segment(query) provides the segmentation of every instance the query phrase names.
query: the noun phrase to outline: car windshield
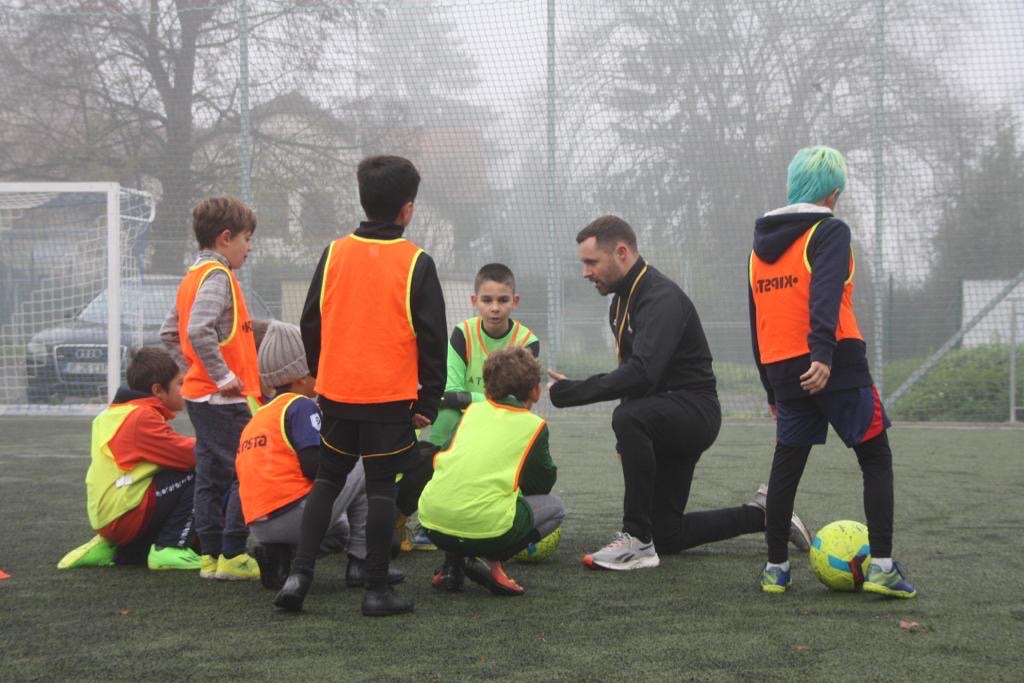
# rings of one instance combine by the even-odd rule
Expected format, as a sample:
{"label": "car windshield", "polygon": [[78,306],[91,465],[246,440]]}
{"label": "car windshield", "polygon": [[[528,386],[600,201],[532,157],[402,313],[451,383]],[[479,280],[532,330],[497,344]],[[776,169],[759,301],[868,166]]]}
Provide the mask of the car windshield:
{"label": "car windshield", "polygon": [[[126,284],[122,289],[122,317],[125,324],[139,323],[147,327],[157,327],[161,325],[174,304],[178,286],[176,282],[167,282],[136,284]],[[83,308],[76,318],[81,321],[98,324],[107,324],[107,291],[103,290]],[[257,319],[270,319],[270,313],[258,298],[246,291],[246,300],[252,316]]]}

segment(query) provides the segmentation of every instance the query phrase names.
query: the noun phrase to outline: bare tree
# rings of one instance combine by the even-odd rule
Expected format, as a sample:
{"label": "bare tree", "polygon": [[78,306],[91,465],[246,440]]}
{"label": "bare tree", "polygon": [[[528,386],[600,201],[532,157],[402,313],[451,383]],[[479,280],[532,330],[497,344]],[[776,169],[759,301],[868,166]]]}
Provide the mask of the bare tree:
{"label": "bare tree", "polygon": [[[212,189],[237,187],[237,154],[209,154],[209,148],[229,142],[226,132],[238,129],[238,25],[234,0],[75,0],[32,0],[6,9],[0,14],[5,40],[0,41],[0,68],[7,90],[0,105],[6,123],[4,141],[7,151],[0,163],[0,174],[8,178],[31,179],[109,178],[155,190],[162,200],[152,238],[180,244],[187,234],[188,208],[197,197]],[[256,2],[249,18],[252,36],[275,26],[277,40],[263,43],[279,80],[315,67],[332,28],[351,21],[351,5],[327,5],[305,8],[286,2]],[[155,270],[180,271],[181,251],[160,248],[153,257]],[[300,24],[304,40],[295,40],[288,28]]]}
{"label": "bare tree", "polygon": [[[914,2],[891,8],[885,18],[897,38],[885,42],[889,70],[883,73],[885,107],[881,127],[878,118],[879,51],[874,50],[881,28],[872,3],[728,0],[712,3],[678,0],[671,2],[623,3],[608,20],[575,32],[570,39],[573,51],[567,62],[581,67],[561,79],[580,91],[576,101],[591,103],[573,114],[577,122],[565,127],[595,142],[566,148],[577,156],[566,164],[587,167],[595,201],[605,208],[628,207],[652,251],[679,255],[681,271],[691,274],[696,296],[711,302],[706,315],[713,320],[742,319],[745,311],[741,278],[754,218],[761,212],[785,204],[785,167],[798,147],[822,143],[840,148],[858,164],[860,186],[870,190],[872,153],[878,143],[884,146],[887,166],[908,161],[926,165],[949,164],[954,153],[946,139],[963,121],[946,81],[929,60],[942,46],[920,41],[906,28],[918,8]],[[933,18],[943,13],[916,14]],[[919,135],[922,125],[931,134]]]}
{"label": "bare tree", "polygon": [[[153,190],[162,200],[150,242],[164,245],[154,251],[153,269],[175,272],[181,269],[182,245],[187,244],[188,208],[203,193],[239,190],[239,17],[237,0],[26,0],[0,11],[0,90],[0,112],[7,124],[0,134],[6,153],[0,161],[0,176],[22,179],[112,179]],[[329,206],[341,173],[350,171],[361,152],[397,146],[422,147],[426,129],[445,128],[445,115],[465,118],[468,107],[451,96],[458,88],[473,86],[473,66],[451,38],[453,24],[442,9],[427,4],[401,18],[405,6],[393,0],[334,3],[263,0],[248,3],[249,85],[255,185],[293,193],[319,193],[321,206]]]}

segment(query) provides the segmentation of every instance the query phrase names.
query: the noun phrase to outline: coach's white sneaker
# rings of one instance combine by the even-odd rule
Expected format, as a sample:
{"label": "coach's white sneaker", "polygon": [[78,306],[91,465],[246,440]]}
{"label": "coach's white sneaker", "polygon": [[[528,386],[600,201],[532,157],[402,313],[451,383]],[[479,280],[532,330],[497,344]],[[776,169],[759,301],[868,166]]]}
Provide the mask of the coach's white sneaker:
{"label": "coach's white sneaker", "polygon": [[660,561],[652,541],[645,542],[638,539],[625,532],[617,532],[611,543],[594,553],[586,555],[582,558],[583,564],[590,568],[600,568],[619,571],[657,567]]}
{"label": "coach's white sneaker", "polygon": [[[789,540],[792,545],[801,550],[805,551],[809,550],[814,536],[802,521],[798,515],[794,512],[791,517],[791,522]],[[768,489],[767,485],[761,484],[758,488],[753,499],[744,504],[746,505],[758,508],[766,514],[767,508],[766,502]]]}

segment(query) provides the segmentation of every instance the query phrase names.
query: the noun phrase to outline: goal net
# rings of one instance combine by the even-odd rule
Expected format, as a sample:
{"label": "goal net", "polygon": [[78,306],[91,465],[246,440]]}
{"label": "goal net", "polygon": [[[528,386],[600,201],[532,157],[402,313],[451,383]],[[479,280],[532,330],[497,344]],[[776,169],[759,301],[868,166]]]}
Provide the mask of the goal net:
{"label": "goal net", "polygon": [[146,278],[142,265],[147,233],[154,214],[154,200],[148,193],[120,187],[117,183],[0,183],[0,414],[94,413],[107,402],[122,379],[124,362],[130,349],[156,341],[159,324],[173,299],[174,282],[164,283],[162,278]]}

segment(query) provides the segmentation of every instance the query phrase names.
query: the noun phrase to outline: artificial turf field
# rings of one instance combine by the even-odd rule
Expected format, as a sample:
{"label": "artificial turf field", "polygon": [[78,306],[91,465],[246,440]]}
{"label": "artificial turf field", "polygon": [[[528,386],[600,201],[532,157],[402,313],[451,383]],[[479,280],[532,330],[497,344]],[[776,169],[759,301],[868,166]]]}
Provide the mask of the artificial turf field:
{"label": "artificial turf field", "polygon": [[[755,584],[764,558],[763,538],[756,534],[663,558],[660,568],[621,573],[587,571],[578,557],[608,542],[621,517],[621,477],[606,416],[566,417],[562,413],[551,420],[553,454],[560,468],[557,489],[569,508],[561,546],[552,559],[537,565],[510,564],[508,571],[528,589],[522,598],[496,598],[470,583],[460,595],[436,594],[428,582],[439,553],[409,552],[396,561],[408,578],[399,590],[416,600],[415,615],[369,620],[358,615],[361,592],[343,587],[344,557],[333,556],[319,563],[317,578],[301,616],[277,612],[259,582],[203,582],[195,574],[122,567],[57,571],[56,562],[68,550],[92,537],[85,514],[83,478],[88,464],[88,419],[1,418],[0,428],[0,568],[11,577],[0,581],[0,680],[457,680],[480,679],[565,680],[1021,680],[1024,663],[1024,430],[995,426],[898,425],[891,431],[896,473],[896,556],[904,562],[920,595],[910,602],[826,591],[815,579],[804,554],[793,554],[794,587],[782,596],[763,595]],[[728,424],[698,466],[689,510],[743,503],[768,474],[773,427],[766,423]],[[797,500],[797,510],[812,529],[839,518],[863,519],[856,459],[831,434],[832,443],[813,452]],[[916,630],[901,630],[900,621],[917,622]]]}

